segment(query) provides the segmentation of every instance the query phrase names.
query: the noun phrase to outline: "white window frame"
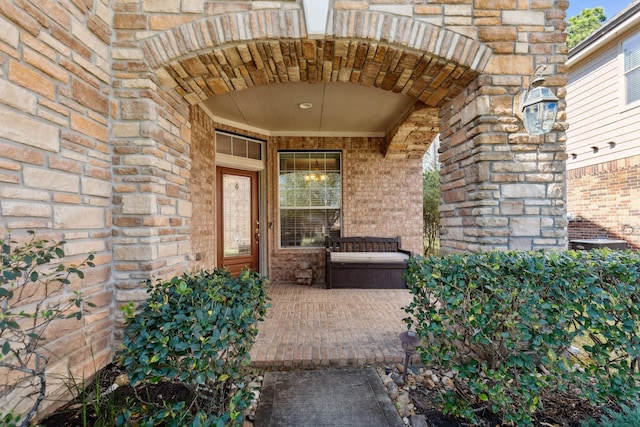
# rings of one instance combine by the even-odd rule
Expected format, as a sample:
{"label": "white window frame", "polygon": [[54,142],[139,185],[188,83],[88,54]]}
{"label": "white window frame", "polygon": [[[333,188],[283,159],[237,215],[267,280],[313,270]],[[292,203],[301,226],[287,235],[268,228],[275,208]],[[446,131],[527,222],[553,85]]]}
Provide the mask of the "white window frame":
{"label": "white window frame", "polygon": [[[340,184],[339,193],[340,198],[338,206],[309,206],[309,208],[323,210],[338,209],[340,217],[340,227],[338,231],[339,236],[342,232],[343,224],[343,209],[342,205],[343,197],[343,171],[342,169],[343,155],[341,151],[331,150],[282,150],[277,152],[278,170],[278,191],[277,195],[278,199],[278,247],[281,249],[291,249],[295,250],[302,249],[316,249],[320,247],[324,247],[324,243],[316,245],[283,245],[282,238],[283,228],[282,211],[288,207],[281,207],[281,195],[280,178],[282,174],[281,167],[281,155],[285,154],[288,155],[292,154],[305,155],[305,154],[318,155],[325,154],[338,155],[339,163],[339,167],[338,171]],[[315,175],[318,173],[309,169],[309,174]],[[304,209],[304,206],[297,206],[293,208],[299,208]],[[301,172],[306,170],[302,168]]]}
{"label": "white window frame", "polygon": [[[627,78],[628,74],[632,71],[640,74],[640,64],[630,70],[626,70],[625,50],[627,45],[633,41],[638,47],[638,55],[640,55],[640,32],[636,32],[636,33],[628,37],[620,43],[621,77],[621,88],[623,109],[629,109],[640,105],[640,98],[633,101],[628,101],[629,94],[628,89]],[[638,83],[640,86],[640,77],[638,77]]]}

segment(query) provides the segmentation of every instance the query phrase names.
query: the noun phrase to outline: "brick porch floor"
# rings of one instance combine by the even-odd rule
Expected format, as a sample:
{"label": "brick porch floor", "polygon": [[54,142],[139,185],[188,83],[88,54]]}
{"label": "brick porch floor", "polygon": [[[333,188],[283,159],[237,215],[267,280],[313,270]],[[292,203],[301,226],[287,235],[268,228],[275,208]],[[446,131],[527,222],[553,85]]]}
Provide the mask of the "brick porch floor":
{"label": "brick porch floor", "polygon": [[380,289],[376,290],[348,289],[326,289],[320,285],[309,286],[278,284],[270,284],[268,290],[272,302],[265,320],[259,324],[259,334],[251,352],[254,366],[267,369],[284,369],[334,366],[359,366],[403,362],[404,356],[398,336],[406,327],[402,320],[407,315],[402,308],[410,303],[412,297],[407,290]]}

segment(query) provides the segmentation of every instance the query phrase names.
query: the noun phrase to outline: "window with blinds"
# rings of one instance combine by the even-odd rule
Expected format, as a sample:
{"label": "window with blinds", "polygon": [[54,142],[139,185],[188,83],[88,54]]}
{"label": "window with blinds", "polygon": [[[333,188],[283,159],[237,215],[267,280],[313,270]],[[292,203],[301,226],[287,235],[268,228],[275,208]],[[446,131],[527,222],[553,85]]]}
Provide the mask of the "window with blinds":
{"label": "window with blinds", "polygon": [[640,32],[623,43],[624,63],[625,88],[626,100],[626,105],[636,102],[640,100]]}
{"label": "window with blinds", "polygon": [[341,182],[341,152],[279,152],[279,203],[280,225],[280,247],[324,247],[325,236],[340,236],[342,187]]}

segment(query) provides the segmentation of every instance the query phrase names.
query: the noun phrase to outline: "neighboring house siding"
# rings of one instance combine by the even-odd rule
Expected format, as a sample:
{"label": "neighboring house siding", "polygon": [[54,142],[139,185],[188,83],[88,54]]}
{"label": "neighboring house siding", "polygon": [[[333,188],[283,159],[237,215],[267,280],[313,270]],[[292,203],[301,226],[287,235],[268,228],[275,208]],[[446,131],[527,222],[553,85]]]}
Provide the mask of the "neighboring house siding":
{"label": "neighboring house siding", "polygon": [[606,24],[601,31],[585,41],[583,46],[579,46],[569,54],[569,82],[567,86],[567,120],[569,127],[567,134],[567,210],[571,220],[568,226],[569,240],[602,237],[627,240],[629,248],[640,249],[640,102],[625,104],[624,66],[622,48],[624,41],[638,34],[640,26],[640,2],[635,2],[632,6]]}
{"label": "neighboring house siding", "polygon": [[[588,62],[571,71],[567,88],[567,119],[569,123],[567,149],[568,154],[567,169],[570,170],[599,163],[621,159],[640,154],[640,145],[637,140],[640,129],[640,105],[624,106],[621,62],[619,58],[619,45],[616,43]],[[598,151],[594,153],[593,147],[597,147]],[[578,155],[574,160],[573,154]],[[615,144],[612,148],[610,142]]]}

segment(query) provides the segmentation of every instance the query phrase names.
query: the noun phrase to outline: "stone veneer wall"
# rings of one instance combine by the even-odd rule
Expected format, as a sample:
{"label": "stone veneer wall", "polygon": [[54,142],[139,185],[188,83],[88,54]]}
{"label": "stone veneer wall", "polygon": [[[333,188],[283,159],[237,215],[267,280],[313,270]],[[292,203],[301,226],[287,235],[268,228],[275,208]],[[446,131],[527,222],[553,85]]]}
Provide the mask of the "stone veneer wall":
{"label": "stone veneer wall", "polygon": [[314,272],[314,282],[324,282],[324,249],[284,249],[279,247],[278,201],[278,171],[277,154],[279,150],[337,150],[342,152],[342,181],[343,189],[342,236],[401,236],[404,248],[422,254],[422,159],[387,159],[380,152],[381,138],[335,137],[270,137],[267,144],[269,176],[268,185],[268,221],[274,223],[273,230],[269,230],[268,240],[270,257],[269,277],[272,281],[295,283],[294,270],[299,262],[306,261],[312,264]]}
{"label": "stone veneer wall", "polygon": [[[138,47],[136,31],[119,31],[123,16],[116,12],[113,24],[116,30],[112,51],[113,100],[110,141],[113,147],[113,263],[115,284],[116,320],[116,338],[120,339],[123,323],[123,315],[119,309],[130,302],[139,302],[147,297],[146,289],[140,284],[145,281],[167,278],[189,271],[192,260],[192,198],[190,185],[191,175],[191,134],[190,107],[178,93],[161,85],[145,63]],[[133,6],[116,2],[112,5],[116,11]]]}
{"label": "stone veneer wall", "polygon": [[[444,251],[465,251],[497,249],[555,249],[567,246],[564,195],[564,86],[566,82],[564,20],[567,0],[448,0],[402,3],[392,0],[334,0],[325,40],[309,40],[306,35],[300,1],[113,0],[36,2],[11,0],[0,2],[0,224],[18,235],[33,227],[43,236],[65,240],[70,262],[95,251],[98,265],[78,286],[99,306],[75,328],[60,328],[60,339],[50,343],[59,352],[52,361],[53,372],[64,375],[67,367],[92,369],[91,351],[98,367],[112,357],[112,331],[118,339],[123,318],[116,308],[147,296],[141,281],[180,273],[195,266],[194,250],[205,250],[205,243],[194,238],[194,227],[211,227],[192,211],[197,192],[208,191],[204,180],[192,183],[193,173],[202,176],[206,163],[192,161],[205,150],[209,128],[189,109],[208,96],[255,85],[296,81],[343,81],[410,94],[426,105],[408,115],[408,126],[398,128],[379,142],[340,138],[323,141],[322,145],[341,147],[357,146],[364,151],[345,149],[345,165],[365,160],[380,167],[380,176],[345,173],[355,192],[345,194],[345,233],[402,235],[405,245],[419,252],[412,223],[403,221],[407,215],[391,208],[391,218],[402,218],[403,230],[370,200],[372,178],[382,188],[384,197],[395,197],[394,189],[411,181],[418,156],[436,130],[442,133]],[[516,96],[539,64],[547,64],[548,84],[560,98],[560,114],[554,131],[543,137],[529,137],[512,114]],[[361,220],[358,202],[371,208],[376,225]],[[292,262],[274,247],[272,266]],[[319,145],[318,141],[299,139],[301,150]],[[274,269],[273,277],[288,277]]]}
{"label": "stone veneer wall", "polygon": [[[23,240],[27,230],[37,230],[38,237],[56,241],[63,240],[67,264],[77,263],[93,251],[96,267],[87,270],[84,279],[74,281],[52,298],[72,298],[72,291],[80,291],[95,305],[82,320],[61,320],[46,331],[49,360],[47,382],[48,393],[55,395],[67,389],[62,380],[71,372],[77,380],[88,377],[111,360],[113,354],[114,282],[112,275],[112,170],[109,128],[112,88],[111,63],[112,12],[107,1],[83,2],[24,2],[2,1],[0,5],[0,237],[7,238],[9,228],[14,239]],[[26,388],[11,394],[0,393],[1,412],[15,408],[18,412],[32,404]],[[42,296],[38,293],[12,308],[29,310],[29,305]],[[0,384],[7,384],[10,378],[5,370],[0,370]]]}
{"label": "stone veneer wall", "polygon": [[640,200],[637,193],[640,188],[640,155],[571,170],[567,172],[568,187],[572,190],[567,194],[567,210],[574,215],[574,220],[569,223],[569,240],[576,239],[590,239],[602,237],[627,240],[629,249],[640,249],[640,224],[636,221],[640,216]]}
{"label": "stone veneer wall", "polygon": [[[413,158],[425,148],[437,130],[442,133],[444,199],[442,249],[446,252],[498,249],[549,249],[567,246],[564,195],[565,125],[564,102],[566,78],[565,12],[568,1],[537,0],[517,3],[505,0],[444,0],[420,4],[399,4],[393,1],[337,1],[332,2],[325,40],[307,40],[300,2],[194,2],[180,5],[176,2],[144,2],[136,7],[129,3],[115,21],[124,32],[139,31],[145,36],[142,45],[145,58],[154,69],[160,83],[174,89],[193,105],[212,95],[247,88],[255,85],[296,81],[344,81],[406,93],[419,99],[428,109],[437,109],[440,119],[436,130],[431,122],[417,133],[402,125],[387,136],[381,149],[390,158]],[[518,95],[539,65],[546,65],[547,84],[560,97],[558,121],[555,130],[546,136],[529,137],[514,114]],[[419,107],[406,118],[426,113]]]}
{"label": "stone veneer wall", "polygon": [[[440,152],[443,200],[441,207],[441,250],[446,253],[462,251],[560,249],[566,248],[565,185],[565,132],[555,132],[542,136],[529,136],[518,131],[519,122],[512,114],[513,95],[519,92],[518,80],[505,77],[482,76],[471,85],[453,102],[441,111],[442,134]],[[559,121],[563,120],[564,112],[560,111]],[[503,82],[501,87],[494,86],[497,81]]]}

